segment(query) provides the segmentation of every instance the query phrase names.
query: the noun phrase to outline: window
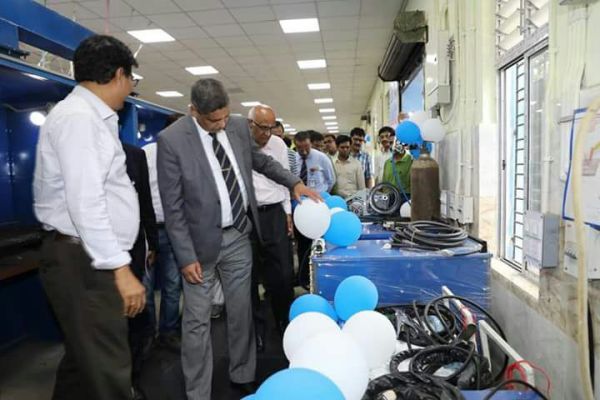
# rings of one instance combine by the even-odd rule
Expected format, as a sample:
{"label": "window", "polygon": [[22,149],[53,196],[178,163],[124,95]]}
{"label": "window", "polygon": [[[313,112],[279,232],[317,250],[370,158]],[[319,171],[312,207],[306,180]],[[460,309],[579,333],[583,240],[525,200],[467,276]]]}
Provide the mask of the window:
{"label": "window", "polygon": [[523,243],[523,220],[525,211],[530,210],[541,211],[542,157],[542,136],[545,129],[545,119],[544,98],[548,67],[548,52],[543,42],[500,70],[500,123],[502,168],[501,197],[501,228],[500,249],[502,257],[517,268],[525,268],[522,251]]}

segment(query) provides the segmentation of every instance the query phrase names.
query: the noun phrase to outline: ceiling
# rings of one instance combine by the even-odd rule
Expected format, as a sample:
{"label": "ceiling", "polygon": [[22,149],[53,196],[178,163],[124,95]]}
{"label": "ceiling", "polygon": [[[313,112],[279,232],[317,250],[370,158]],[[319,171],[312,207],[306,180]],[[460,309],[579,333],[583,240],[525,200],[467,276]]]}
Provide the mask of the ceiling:
{"label": "ceiling", "polygon": [[[138,55],[140,67],[136,72],[144,77],[136,89],[144,99],[173,108],[185,111],[189,102],[189,88],[197,78],[183,68],[210,64],[220,72],[212,77],[222,81],[229,90],[232,112],[246,114],[248,109],[239,104],[244,101],[256,101],[273,106],[279,117],[298,130],[313,129],[325,132],[326,128],[318,108],[334,108],[341,132],[346,132],[360,123],[360,116],[364,111],[377,76],[377,69],[393,30],[393,21],[403,2],[399,0],[339,0],[335,1],[279,0],[109,0],[108,16],[106,10],[107,0],[36,0],[46,6],[96,32],[107,32],[128,44],[135,52],[141,43],[125,31],[132,30],[161,28],[175,38],[175,42],[144,44]],[[279,25],[278,19],[319,18],[320,32],[284,34]],[[296,60],[326,58],[326,69],[299,70]],[[307,83],[331,82],[331,90],[309,91]],[[177,90],[186,96],[178,98],[162,98],[155,91]],[[313,98],[333,97],[333,104],[314,104]],[[55,69],[61,67],[60,60],[54,60]],[[30,61],[37,62],[40,56],[33,55]]]}

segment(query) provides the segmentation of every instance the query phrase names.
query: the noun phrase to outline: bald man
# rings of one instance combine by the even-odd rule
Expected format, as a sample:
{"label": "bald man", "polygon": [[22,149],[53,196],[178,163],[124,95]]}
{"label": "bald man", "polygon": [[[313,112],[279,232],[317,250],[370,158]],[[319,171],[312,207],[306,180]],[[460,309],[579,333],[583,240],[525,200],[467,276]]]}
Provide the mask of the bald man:
{"label": "bald man", "polygon": [[[255,195],[258,205],[258,218],[263,241],[253,240],[253,304],[257,341],[257,351],[264,351],[265,319],[261,310],[258,289],[258,280],[262,277],[266,292],[270,296],[272,311],[274,315],[278,332],[282,335],[288,323],[289,308],[293,299],[293,266],[291,260],[291,237],[293,230],[291,214],[290,193],[288,189],[257,172],[253,171],[253,183],[255,190]],[[282,165],[285,169],[289,170],[288,151],[284,141],[272,133],[277,129],[275,112],[270,106],[262,105],[251,108],[248,117],[251,133],[261,152],[270,156]]]}

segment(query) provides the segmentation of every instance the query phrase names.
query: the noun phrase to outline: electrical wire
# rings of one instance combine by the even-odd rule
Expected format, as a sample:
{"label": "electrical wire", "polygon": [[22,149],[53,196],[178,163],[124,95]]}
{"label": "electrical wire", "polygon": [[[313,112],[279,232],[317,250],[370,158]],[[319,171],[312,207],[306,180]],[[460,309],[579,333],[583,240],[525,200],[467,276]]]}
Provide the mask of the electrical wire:
{"label": "electrical wire", "polygon": [[552,386],[550,378],[546,371],[542,368],[531,362],[527,360],[521,360],[515,362],[511,364],[506,368],[505,377],[508,380],[516,379],[513,375],[515,371],[519,373],[521,377],[525,376],[526,372],[521,366],[521,364],[526,364],[536,371],[540,372],[544,377],[547,383],[546,393],[550,398]]}
{"label": "electrical wire", "polygon": [[432,376],[420,375],[415,375],[408,372],[391,375],[393,374],[384,375],[373,380],[369,384],[362,400],[386,400],[390,399],[401,400],[464,400],[464,397],[458,388],[441,379]]}
{"label": "electrical wire", "polygon": [[[369,192],[367,199],[367,203],[370,208],[377,213],[383,215],[390,215],[396,213],[399,209],[402,203],[400,194],[399,190],[395,186],[385,182],[381,182],[373,187]],[[385,208],[382,207],[375,201],[376,193],[383,189],[385,189],[391,193],[393,200],[392,204]]]}
{"label": "electrical wire", "polygon": [[430,251],[436,251],[458,247],[464,244],[468,237],[467,233],[464,229],[448,225],[440,222],[432,221],[415,221],[417,222],[404,223],[397,227],[393,236],[391,245],[394,247],[407,248]]}
{"label": "electrical wire", "polygon": [[503,382],[490,391],[482,400],[489,400],[504,387],[511,384],[520,384],[525,386],[534,392],[543,400],[548,400],[548,398],[537,388],[531,384],[525,381],[517,379],[512,379]]}

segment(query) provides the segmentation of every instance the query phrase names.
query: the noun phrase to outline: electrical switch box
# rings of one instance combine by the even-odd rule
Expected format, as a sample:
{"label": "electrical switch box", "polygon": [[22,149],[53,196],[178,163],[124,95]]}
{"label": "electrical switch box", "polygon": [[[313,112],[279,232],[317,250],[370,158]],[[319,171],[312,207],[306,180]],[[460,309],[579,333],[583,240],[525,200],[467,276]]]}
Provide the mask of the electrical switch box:
{"label": "electrical switch box", "polygon": [[536,267],[540,268],[557,267],[559,255],[559,216],[557,215],[532,211],[526,211],[524,219],[523,238],[523,253],[526,261]]}

